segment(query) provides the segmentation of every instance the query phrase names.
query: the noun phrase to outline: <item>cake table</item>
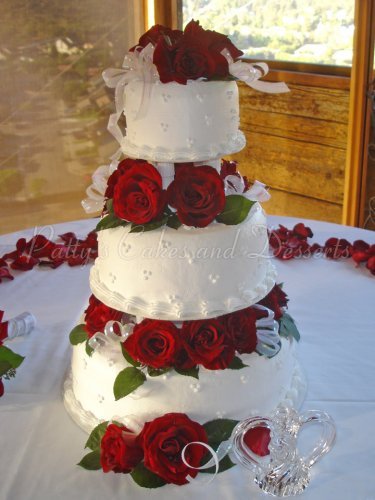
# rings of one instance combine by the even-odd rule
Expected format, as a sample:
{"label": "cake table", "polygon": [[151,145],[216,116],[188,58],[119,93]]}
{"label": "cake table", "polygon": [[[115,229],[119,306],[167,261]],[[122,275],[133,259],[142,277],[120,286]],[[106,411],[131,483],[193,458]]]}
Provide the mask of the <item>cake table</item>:
{"label": "cake table", "polygon": [[[93,500],[97,498],[132,499],[150,498],[161,499],[168,495],[177,499],[214,497],[218,499],[266,498],[254,484],[245,470],[238,466],[219,475],[207,486],[192,484],[182,488],[170,485],[158,490],[148,491],[140,488],[123,475],[90,473],[74,465],[81,459],[86,435],[74,424],[64,409],[62,399],[62,386],[70,362],[71,350],[66,332],[70,330],[86,305],[89,294],[89,266],[71,268],[65,265],[53,271],[39,268],[17,275],[16,280],[0,284],[1,307],[9,318],[27,310],[37,317],[37,327],[29,337],[15,340],[9,345],[26,358],[14,380],[5,383],[5,393],[0,402],[0,412],[2,463],[0,470],[0,499],[46,500],[51,499]],[[355,269],[352,262],[310,258],[285,262],[274,260],[281,282],[286,282],[291,311],[303,335],[297,351],[309,383],[304,409],[322,409],[331,414],[337,425],[337,443],[331,453],[314,468],[311,484],[301,498],[311,499],[375,500],[375,435],[373,429],[375,414],[375,362],[374,278],[364,269]],[[370,243],[375,243],[375,232],[315,221],[303,221],[314,231],[314,241],[322,243],[330,236],[342,237],[349,240],[362,239]],[[96,220],[85,220],[51,226],[43,233],[50,238],[72,230],[82,237],[95,227]],[[34,234],[32,229],[0,237],[0,250],[2,254],[13,247],[20,236],[29,238]],[[268,217],[270,227],[281,223],[291,228],[298,221],[292,218]]]}

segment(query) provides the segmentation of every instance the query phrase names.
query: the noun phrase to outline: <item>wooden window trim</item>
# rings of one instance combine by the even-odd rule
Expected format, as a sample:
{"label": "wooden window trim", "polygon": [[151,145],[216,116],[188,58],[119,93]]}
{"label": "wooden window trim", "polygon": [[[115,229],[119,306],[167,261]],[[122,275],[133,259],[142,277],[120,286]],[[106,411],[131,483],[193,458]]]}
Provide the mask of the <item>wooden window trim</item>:
{"label": "wooden window trim", "polygon": [[364,206],[366,194],[367,162],[367,155],[369,135],[368,133],[371,114],[371,103],[367,96],[369,85],[373,78],[374,45],[375,33],[375,0],[357,0],[355,7],[355,27],[353,54],[353,66],[350,90],[350,99],[347,156],[345,175],[343,214],[342,222],[349,225],[362,226],[364,217]]}
{"label": "wooden window trim", "polygon": [[[299,63],[294,69],[292,65],[286,65],[285,67],[273,61],[264,61],[269,66],[270,72],[264,79],[271,81],[282,81],[286,83],[295,84],[318,87],[349,90],[350,86],[350,68],[344,68],[348,71],[339,72],[338,74],[330,74],[323,72],[319,72],[320,66],[318,65],[303,65]],[[260,61],[258,60],[243,58],[244,61],[253,64]]]}

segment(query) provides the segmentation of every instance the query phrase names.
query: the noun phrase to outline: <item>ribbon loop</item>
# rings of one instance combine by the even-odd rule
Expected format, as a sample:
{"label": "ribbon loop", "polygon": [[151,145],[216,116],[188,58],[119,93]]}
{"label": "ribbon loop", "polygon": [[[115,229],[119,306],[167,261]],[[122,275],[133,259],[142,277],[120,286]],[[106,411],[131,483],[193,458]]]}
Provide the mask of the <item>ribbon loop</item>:
{"label": "ribbon loop", "polygon": [[262,62],[258,62],[253,64],[244,62],[239,60],[235,62],[234,61],[228,49],[224,49],[221,53],[227,60],[230,74],[236,78],[242,81],[252,88],[259,91],[267,93],[284,93],[289,92],[288,86],[283,82],[271,82],[257,81],[261,78],[267,75],[269,71],[268,65]]}
{"label": "ribbon loop", "polygon": [[256,320],[256,326],[257,342],[256,351],[259,353],[268,357],[273,357],[280,351],[281,347],[278,322],[274,318],[274,312],[270,309],[264,306],[256,304],[253,307],[263,311],[267,312],[267,316]]}

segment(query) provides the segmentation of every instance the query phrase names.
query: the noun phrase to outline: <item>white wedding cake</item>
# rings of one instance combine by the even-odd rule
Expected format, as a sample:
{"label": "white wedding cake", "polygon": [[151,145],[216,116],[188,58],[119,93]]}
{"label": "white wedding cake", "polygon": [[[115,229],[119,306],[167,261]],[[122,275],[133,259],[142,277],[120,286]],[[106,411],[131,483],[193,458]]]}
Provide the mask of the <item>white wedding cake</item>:
{"label": "white wedding cake", "polygon": [[[108,459],[105,442],[110,432],[120,428],[146,439],[147,429],[173,417],[178,432],[177,420],[188,421],[201,428],[206,421],[234,422],[255,414],[268,415],[279,403],[300,404],[304,386],[295,354],[296,326],[285,310],[287,297],[276,283],[276,273],[268,252],[268,237],[265,214],[259,202],[268,199],[268,193],[258,181],[252,186],[238,173],[235,162],[220,159],[245,147],[245,138],[239,127],[239,97],[233,74],[246,74],[245,82],[255,84],[261,74],[249,64],[234,60],[241,54],[224,35],[204,30],[193,20],[182,33],[160,26],[153,27],[126,56],[123,71],[108,70],[104,75],[109,86],[116,88],[116,113],[111,116],[109,128],[115,135],[126,158],[108,169],[109,178],[103,195],[104,209],[98,228],[98,256],[90,273],[91,298],[83,320],[70,334],[73,351],[71,370],[65,385],[65,406],[72,416],[84,430],[101,429],[102,448],[91,448],[104,471],[131,472],[136,482],[145,486],[151,473],[160,481],[185,484],[187,473],[160,470],[161,459],[153,465],[145,450],[137,452],[138,462],[130,466],[125,458]],[[117,122],[123,112],[126,118],[126,133],[123,137]],[[197,43],[204,47],[197,56]]]}

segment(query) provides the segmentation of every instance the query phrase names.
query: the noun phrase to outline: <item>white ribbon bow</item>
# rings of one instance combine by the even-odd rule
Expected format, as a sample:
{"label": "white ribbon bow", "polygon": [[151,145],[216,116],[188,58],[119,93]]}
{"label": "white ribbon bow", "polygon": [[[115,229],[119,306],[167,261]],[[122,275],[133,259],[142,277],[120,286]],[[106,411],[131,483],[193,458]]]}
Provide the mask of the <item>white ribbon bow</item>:
{"label": "white ribbon bow", "polygon": [[256,326],[257,342],[256,351],[259,353],[268,357],[274,357],[280,350],[281,346],[279,332],[279,324],[274,318],[274,312],[268,308],[256,303],[253,307],[267,312],[267,316],[256,320]]}
{"label": "white ribbon bow", "polygon": [[236,78],[242,81],[252,88],[259,91],[267,93],[284,93],[289,92],[288,86],[283,82],[273,82],[257,81],[261,78],[267,75],[269,71],[268,65],[262,62],[258,62],[254,64],[248,63],[241,61],[234,61],[228,49],[224,49],[221,53],[226,59],[229,67],[229,73]]}
{"label": "white ribbon bow", "polygon": [[150,98],[151,88],[151,83],[159,79],[157,70],[152,61],[154,48],[152,44],[150,43],[145,47],[126,54],[123,62],[122,69],[109,68],[103,72],[102,76],[107,86],[111,88],[115,88],[115,104],[116,112],[110,115],[107,128],[109,132],[113,135],[120,145],[123,138],[123,134],[118,124],[120,118],[125,106],[124,93],[125,86],[131,81],[136,79],[143,83],[141,102],[137,117],[138,118],[144,115]]}
{"label": "white ribbon bow", "polygon": [[225,177],[224,182],[224,187],[226,196],[236,194],[243,196],[252,201],[265,202],[269,200],[271,196],[270,195],[266,188],[266,185],[256,180],[250,188],[244,193],[245,183],[243,177],[237,174],[238,175],[229,175]]}
{"label": "white ribbon bow", "polygon": [[[99,349],[105,346],[116,345],[121,342],[124,342],[132,332],[134,327],[134,323],[128,323],[124,325],[117,321],[109,321],[105,326],[103,332],[97,332],[90,338],[88,342],[91,348],[95,350]],[[120,330],[120,335],[116,334],[116,330]]]}
{"label": "white ribbon bow", "polygon": [[10,340],[16,337],[29,335],[36,325],[36,319],[32,313],[25,312],[9,320],[8,321],[8,325],[7,338],[4,340]]}
{"label": "white ribbon bow", "polygon": [[99,167],[95,171],[92,176],[92,183],[86,190],[87,198],[81,201],[81,205],[84,207],[85,212],[89,214],[99,212],[103,209],[105,199],[104,195],[106,190],[108,179],[110,176],[116,169],[118,165],[118,161],[114,160],[108,165],[103,165]]}

